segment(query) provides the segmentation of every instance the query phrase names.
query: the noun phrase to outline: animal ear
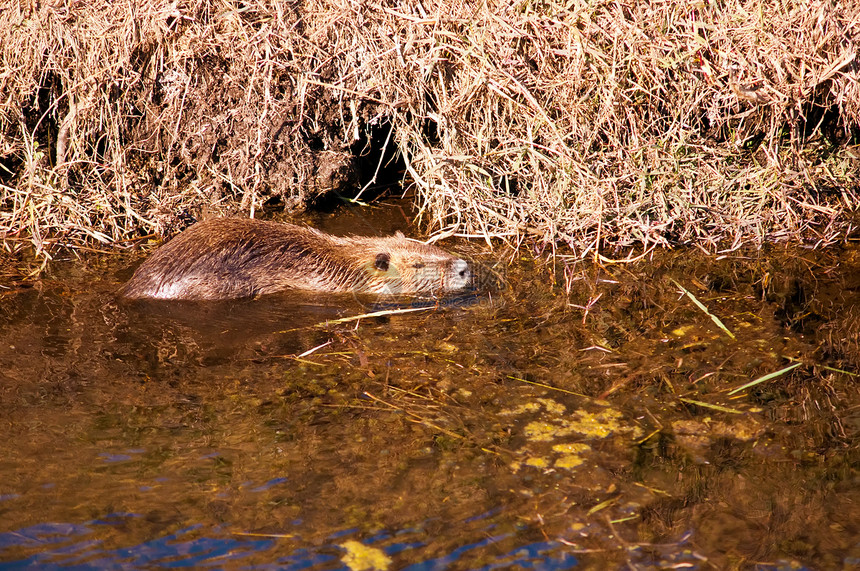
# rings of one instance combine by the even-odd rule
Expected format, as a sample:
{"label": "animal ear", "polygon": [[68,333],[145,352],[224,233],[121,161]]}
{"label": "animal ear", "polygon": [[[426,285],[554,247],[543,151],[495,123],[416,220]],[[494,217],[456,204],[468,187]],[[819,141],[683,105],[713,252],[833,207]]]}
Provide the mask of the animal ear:
{"label": "animal ear", "polygon": [[388,271],[390,262],[390,255],[384,252],[377,254],[374,265],[377,270],[384,272]]}
{"label": "animal ear", "polygon": [[402,231],[396,231],[395,233],[395,237],[400,238],[405,238],[405,236]]}

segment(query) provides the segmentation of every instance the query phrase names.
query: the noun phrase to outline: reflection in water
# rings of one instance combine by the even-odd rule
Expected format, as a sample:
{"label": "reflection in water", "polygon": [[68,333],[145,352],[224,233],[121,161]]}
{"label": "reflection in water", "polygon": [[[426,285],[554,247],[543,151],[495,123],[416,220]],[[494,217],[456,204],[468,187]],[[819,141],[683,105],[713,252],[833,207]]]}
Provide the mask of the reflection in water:
{"label": "reflection in water", "polygon": [[[809,252],[698,260],[689,253],[626,266],[556,265],[526,261],[510,266],[507,289],[436,302],[290,294],[220,303],[117,302],[111,294],[119,281],[85,265],[60,268],[38,288],[9,290],[0,302],[0,553],[3,565],[118,567],[202,566],[306,569],[381,567],[419,569],[666,567],[850,568],[860,562],[858,503],[860,403],[855,375],[859,345],[860,258],[850,249],[836,255]],[[338,322],[339,318],[423,304],[427,310]],[[733,332],[730,337],[668,279],[675,279]],[[730,391],[794,363],[801,366],[738,392]]]}

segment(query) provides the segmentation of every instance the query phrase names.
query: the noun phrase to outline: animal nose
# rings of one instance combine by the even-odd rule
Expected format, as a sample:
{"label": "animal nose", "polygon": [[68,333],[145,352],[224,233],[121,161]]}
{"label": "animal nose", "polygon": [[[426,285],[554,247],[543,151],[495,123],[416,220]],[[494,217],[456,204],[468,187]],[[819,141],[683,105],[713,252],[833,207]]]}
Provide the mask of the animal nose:
{"label": "animal nose", "polygon": [[471,277],[471,272],[469,264],[465,260],[459,259],[455,265],[455,270],[459,276],[464,282],[468,282]]}

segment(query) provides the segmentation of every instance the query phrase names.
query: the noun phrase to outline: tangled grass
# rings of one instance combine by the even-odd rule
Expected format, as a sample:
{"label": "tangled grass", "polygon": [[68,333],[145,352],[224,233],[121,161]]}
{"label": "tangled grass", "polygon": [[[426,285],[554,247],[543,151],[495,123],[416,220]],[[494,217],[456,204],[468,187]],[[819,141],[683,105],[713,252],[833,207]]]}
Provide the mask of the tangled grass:
{"label": "tangled grass", "polygon": [[858,200],[858,152],[860,1],[706,1],[531,0],[309,0],[286,3],[270,0],[135,0],[45,3],[14,0],[0,13],[0,225],[7,251],[27,242],[47,256],[55,245],[128,244],[150,234],[170,234],[196,216],[234,211],[252,214],[274,201],[296,210],[326,193],[355,187],[355,161],[376,132],[387,150],[396,149],[406,170],[405,182],[416,189],[422,217],[438,238],[451,235],[502,239],[517,245],[526,239],[567,245],[578,257],[691,242],[711,252],[788,238],[828,245],[849,235]]}

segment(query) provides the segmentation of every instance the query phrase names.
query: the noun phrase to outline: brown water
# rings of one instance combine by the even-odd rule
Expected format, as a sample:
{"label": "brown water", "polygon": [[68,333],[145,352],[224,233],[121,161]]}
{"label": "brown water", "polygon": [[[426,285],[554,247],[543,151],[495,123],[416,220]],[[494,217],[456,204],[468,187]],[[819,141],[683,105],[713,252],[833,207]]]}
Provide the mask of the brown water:
{"label": "brown water", "polygon": [[[0,566],[139,568],[175,567],[322,569],[667,568],[849,569],[860,566],[860,388],[856,375],[860,354],[860,254],[859,250],[757,252],[714,259],[686,249],[627,265],[553,262],[504,250],[485,252],[480,244],[458,244],[460,252],[502,263],[508,287],[413,312],[326,325],[326,321],[397,306],[387,300],[293,294],[224,304],[117,303],[112,293],[134,266],[133,259],[99,258],[55,264],[35,287],[4,290],[0,305]],[[387,231],[404,227],[399,216],[348,213],[312,221],[334,232],[364,222]],[[750,388],[728,394],[747,382],[799,363],[798,367]],[[722,322],[733,339],[672,282],[673,278]]]}

